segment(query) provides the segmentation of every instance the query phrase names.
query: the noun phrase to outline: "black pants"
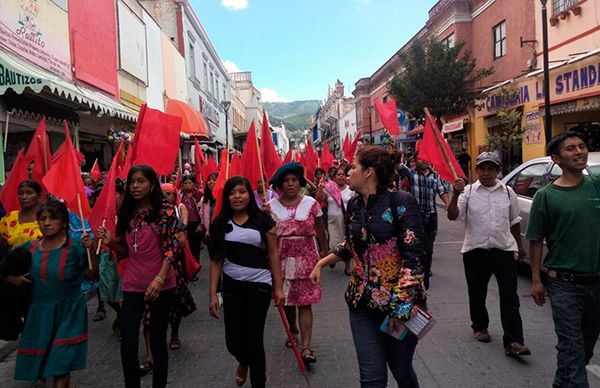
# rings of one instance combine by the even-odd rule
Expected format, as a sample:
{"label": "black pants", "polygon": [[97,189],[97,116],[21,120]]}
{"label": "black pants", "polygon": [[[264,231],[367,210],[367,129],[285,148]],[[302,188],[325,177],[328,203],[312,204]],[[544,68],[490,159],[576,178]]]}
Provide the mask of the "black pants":
{"label": "black pants", "polygon": [[202,241],[201,234],[195,231],[201,222],[197,221],[189,221],[189,222],[186,228],[186,233],[189,244],[190,251],[198,263],[200,259],[200,254]]}
{"label": "black pants", "polygon": [[491,276],[495,276],[498,284],[500,303],[501,321],[504,332],[503,340],[505,347],[513,342],[524,344],[522,322],[519,310],[520,305],[517,290],[517,266],[514,257],[514,252],[495,249],[488,250],[484,249],[475,249],[464,254],[463,259],[468,289],[470,314],[473,330],[477,331],[488,330],[489,318],[486,306],[487,289]]}
{"label": "black pants", "polygon": [[272,294],[272,288],[269,284],[237,281],[223,274],[223,298],[226,345],[229,353],[233,355],[240,364],[250,368],[250,378],[251,386],[255,388],[265,387],[266,381],[266,363],[263,340],[264,328]]}
{"label": "black pants", "polygon": [[[126,388],[140,388],[140,377],[138,353],[139,336],[140,326],[145,307],[144,292],[123,292],[123,302],[121,312],[121,356]],[[173,290],[167,290],[161,292],[156,300],[150,303],[150,326],[151,336],[150,345],[153,356],[153,388],[160,388],[165,387],[167,383],[168,367],[167,334],[169,310],[173,300]]]}
{"label": "black pants", "polygon": [[426,254],[425,259],[423,263],[424,277],[424,284],[427,290],[429,287],[429,282],[430,274],[432,263],[432,258],[435,239],[437,234],[438,224],[438,219],[436,213],[425,215],[427,214],[421,213],[421,219],[422,221],[425,239],[424,245]]}

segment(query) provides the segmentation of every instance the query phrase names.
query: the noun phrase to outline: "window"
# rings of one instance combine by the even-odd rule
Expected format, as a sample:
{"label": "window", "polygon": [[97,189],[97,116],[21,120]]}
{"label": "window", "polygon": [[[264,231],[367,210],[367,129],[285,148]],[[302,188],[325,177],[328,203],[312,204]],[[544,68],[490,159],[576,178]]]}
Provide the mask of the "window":
{"label": "window", "polygon": [[210,94],[213,95],[214,95],[214,75],[211,71],[210,76]]}
{"label": "window", "polygon": [[455,37],[454,33],[453,33],[449,35],[441,42],[448,48],[453,48],[455,45]]}
{"label": "window", "polygon": [[532,198],[539,189],[542,188],[545,183],[545,178],[548,167],[548,163],[538,163],[526,167],[521,171],[506,184],[511,187],[512,187],[516,194]]}
{"label": "window", "polygon": [[192,43],[190,43],[189,46],[189,68],[190,66],[189,72],[189,76],[192,80],[196,80],[197,79],[196,75],[194,47]]}
{"label": "window", "polygon": [[494,59],[498,59],[505,56],[507,51],[506,42],[506,25],[505,21],[504,21],[494,27],[493,26],[494,49]]}
{"label": "window", "polygon": [[223,92],[223,100],[227,100],[226,93],[226,84],[224,83],[222,84]]}
{"label": "window", "polygon": [[214,95],[217,100],[219,97],[219,79],[218,74],[215,74],[215,93]]}
{"label": "window", "polygon": [[554,15],[558,14],[566,10],[580,2],[582,0],[553,0],[552,8],[553,14]]}
{"label": "window", "polygon": [[203,74],[204,86],[206,89],[207,92],[208,90],[208,71],[207,64],[208,63],[204,62],[204,69]]}

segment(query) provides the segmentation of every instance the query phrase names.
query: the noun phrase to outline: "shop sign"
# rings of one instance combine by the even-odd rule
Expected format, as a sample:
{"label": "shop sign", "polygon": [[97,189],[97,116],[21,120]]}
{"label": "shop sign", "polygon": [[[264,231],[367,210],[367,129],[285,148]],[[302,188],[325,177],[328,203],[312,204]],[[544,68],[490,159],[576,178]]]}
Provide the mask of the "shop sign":
{"label": "shop sign", "polygon": [[443,124],[442,131],[442,133],[449,133],[459,131],[464,129],[464,120],[462,119],[460,120],[453,121]]}
{"label": "shop sign", "polygon": [[70,55],[68,21],[68,14],[53,2],[49,0],[1,0],[0,5],[0,45],[39,66],[69,80],[72,79]]}
{"label": "shop sign", "polygon": [[525,114],[525,127],[526,131],[525,138],[526,144],[541,144],[541,127],[540,116],[539,111],[536,110]]}
{"label": "shop sign", "polygon": [[6,89],[11,88],[15,90],[22,90],[22,87],[36,85],[40,85],[43,83],[43,79],[41,78],[29,76],[29,75],[16,71],[3,63],[0,63],[0,94],[3,94]]}
{"label": "shop sign", "polygon": [[219,111],[211,104],[204,100],[202,96],[199,96],[200,109],[200,113],[209,121],[218,127],[220,126],[220,118]]}

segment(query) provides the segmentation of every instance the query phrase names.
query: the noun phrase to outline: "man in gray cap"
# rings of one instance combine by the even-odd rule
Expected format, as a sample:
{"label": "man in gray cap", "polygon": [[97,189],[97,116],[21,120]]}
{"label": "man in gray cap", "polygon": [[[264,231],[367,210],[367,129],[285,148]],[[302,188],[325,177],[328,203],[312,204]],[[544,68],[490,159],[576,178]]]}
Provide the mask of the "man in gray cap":
{"label": "man in gray cap", "polygon": [[461,178],[454,183],[453,195],[447,209],[447,215],[450,220],[464,220],[466,231],[462,251],[468,290],[470,314],[474,338],[481,342],[491,342],[491,337],[488,331],[489,318],[486,306],[487,287],[492,275],[497,278],[500,299],[501,320],[504,331],[503,341],[505,353],[510,356],[530,355],[530,351],[524,344],[522,322],[519,310],[520,305],[517,293],[517,264],[514,256],[517,252],[520,261],[525,257],[520,231],[520,212],[517,197],[512,188],[506,186],[496,179],[502,165],[498,157],[494,152],[483,152],[476,158],[476,173],[478,180],[467,187]]}

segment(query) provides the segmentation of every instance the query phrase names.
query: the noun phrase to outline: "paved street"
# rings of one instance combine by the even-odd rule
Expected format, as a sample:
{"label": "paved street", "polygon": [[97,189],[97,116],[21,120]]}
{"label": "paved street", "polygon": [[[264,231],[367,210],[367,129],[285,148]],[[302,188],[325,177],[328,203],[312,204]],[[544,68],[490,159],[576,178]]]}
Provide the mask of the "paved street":
{"label": "paved street", "polygon": [[[462,227],[451,223],[442,216],[434,260],[432,284],[429,296],[429,306],[438,324],[418,346],[414,364],[422,387],[551,387],[555,361],[555,339],[549,305],[541,308],[534,305],[529,295],[530,282],[526,276],[520,276],[519,283],[526,344],[532,349],[533,355],[519,360],[508,358],[503,354],[497,290],[495,284],[490,285],[488,303],[491,319],[490,331],[494,340],[487,345],[472,340],[469,324],[467,297],[461,258],[459,254],[462,237]],[[210,317],[207,311],[207,265],[205,265],[198,283],[192,287],[199,310],[183,321],[182,329],[182,349],[171,353],[169,382],[171,387],[234,387],[233,379],[236,363],[225,349],[223,323]],[[339,264],[336,270],[324,270],[324,295],[322,303],[315,308],[314,350],[319,361],[309,374],[313,387],[358,387],[358,368],[351,337],[343,295],[347,279]],[[113,316],[109,313],[108,318],[101,323],[90,322],[90,340],[87,370],[74,374],[74,382],[80,387],[96,386],[111,387],[122,386],[118,337],[109,330]],[[300,373],[291,350],[284,347],[284,331],[275,308],[270,310],[265,333],[265,343],[268,367],[268,385],[274,387],[305,387],[304,379]],[[27,387],[25,383],[16,383],[12,380],[14,353],[0,364],[0,379],[5,387]],[[596,356],[592,361],[591,386],[600,388],[600,346],[596,346]],[[151,386],[150,376],[143,378],[144,386]],[[90,304],[90,319],[95,307],[93,300]]]}

